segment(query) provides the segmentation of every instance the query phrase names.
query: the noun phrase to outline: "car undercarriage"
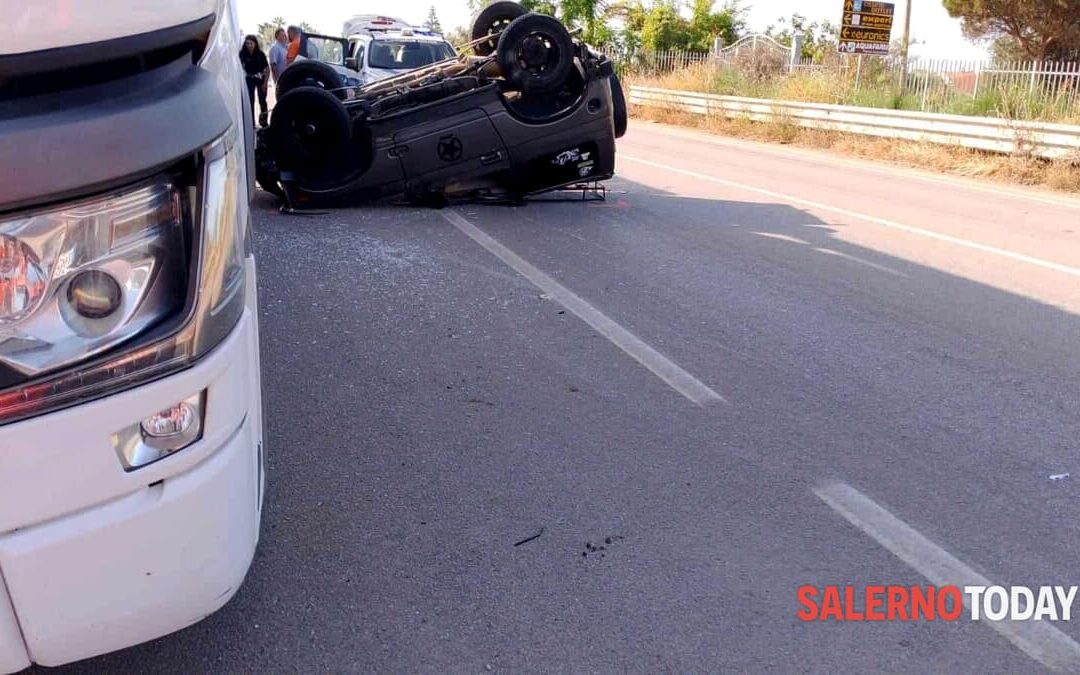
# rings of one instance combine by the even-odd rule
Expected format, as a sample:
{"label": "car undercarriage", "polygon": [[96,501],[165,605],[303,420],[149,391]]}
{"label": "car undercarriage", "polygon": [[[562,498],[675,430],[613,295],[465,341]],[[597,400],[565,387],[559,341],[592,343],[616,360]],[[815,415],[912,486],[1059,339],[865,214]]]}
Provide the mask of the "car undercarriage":
{"label": "car undercarriage", "polygon": [[548,191],[600,182],[614,174],[615,140],[626,131],[626,103],[611,61],[574,37],[553,17],[528,12],[516,2],[500,1],[487,6],[475,19],[468,53],[366,85],[347,87],[332,66],[317,60],[297,61],[279,79],[278,98],[269,127],[259,131],[256,150],[256,173],[259,184],[291,207],[346,205],[377,200],[398,199],[413,203],[439,205],[451,200],[519,200]]}

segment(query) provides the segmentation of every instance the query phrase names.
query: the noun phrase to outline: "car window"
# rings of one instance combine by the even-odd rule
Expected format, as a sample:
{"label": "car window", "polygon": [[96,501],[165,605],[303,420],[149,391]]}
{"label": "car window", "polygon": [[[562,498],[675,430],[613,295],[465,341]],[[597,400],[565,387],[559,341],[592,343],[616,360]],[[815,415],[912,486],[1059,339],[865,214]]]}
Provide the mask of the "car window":
{"label": "car window", "polygon": [[307,47],[305,57],[331,64],[340,65],[344,63],[343,44],[337,40],[312,36],[308,36],[307,41]]}
{"label": "car window", "polygon": [[407,69],[416,68],[453,57],[454,53],[451,47],[446,43],[385,40],[378,40],[370,44],[369,51],[368,65],[373,68],[392,69]]}

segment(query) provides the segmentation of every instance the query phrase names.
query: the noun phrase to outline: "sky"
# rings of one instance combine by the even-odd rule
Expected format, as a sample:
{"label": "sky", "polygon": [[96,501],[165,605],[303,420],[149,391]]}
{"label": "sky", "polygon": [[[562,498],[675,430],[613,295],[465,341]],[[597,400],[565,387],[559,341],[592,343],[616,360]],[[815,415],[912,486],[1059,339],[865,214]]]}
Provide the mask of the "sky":
{"label": "sky", "polygon": [[[314,0],[237,0],[241,27],[248,32],[254,32],[256,25],[278,15],[293,23],[305,21],[328,34],[339,34],[346,19],[356,14],[384,13],[417,25],[422,23],[433,4],[444,30],[467,25],[471,18],[465,0]],[[911,49],[913,54],[930,58],[973,59],[985,57],[986,47],[975,45],[963,38],[959,21],[950,18],[939,0],[910,0],[912,4],[912,39],[918,42]],[[812,20],[826,19],[835,24],[839,24],[843,0],[741,0],[740,5],[747,9],[747,21],[752,32],[760,32],[780,17],[799,13]],[[894,37],[899,38],[902,29],[905,0],[896,0],[896,14],[893,30]]]}

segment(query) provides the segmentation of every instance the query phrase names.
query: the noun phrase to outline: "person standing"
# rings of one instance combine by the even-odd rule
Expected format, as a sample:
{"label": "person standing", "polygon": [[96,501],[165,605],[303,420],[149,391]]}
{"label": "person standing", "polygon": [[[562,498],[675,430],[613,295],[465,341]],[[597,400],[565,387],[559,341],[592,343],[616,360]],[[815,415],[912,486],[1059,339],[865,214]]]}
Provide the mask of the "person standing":
{"label": "person standing", "polygon": [[267,125],[268,110],[266,86],[270,70],[268,61],[260,46],[258,39],[255,35],[247,35],[241,48],[239,56],[244,70],[248,96],[251,103],[253,114],[255,109],[255,95],[257,91],[260,105],[259,125],[263,127]]}
{"label": "person standing", "polygon": [[289,42],[286,57],[286,66],[291,65],[295,60],[299,54],[300,48],[301,29],[296,26],[292,25],[287,28],[287,35]]}
{"label": "person standing", "polygon": [[278,27],[274,34],[274,43],[269,50],[269,62],[273,81],[276,84],[287,64],[287,56],[288,42],[286,36],[286,32],[284,28]]}

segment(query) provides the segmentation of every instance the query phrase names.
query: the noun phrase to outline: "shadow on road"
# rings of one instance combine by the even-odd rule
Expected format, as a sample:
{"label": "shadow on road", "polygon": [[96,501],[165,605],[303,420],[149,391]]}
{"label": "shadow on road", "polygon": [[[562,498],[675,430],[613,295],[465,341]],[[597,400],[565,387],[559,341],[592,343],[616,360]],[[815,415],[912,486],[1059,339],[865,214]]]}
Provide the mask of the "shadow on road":
{"label": "shadow on road", "polygon": [[874,495],[926,534],[1004,581],[1061,580],[1074,565],[1075,492],[1044,480],[1046,472],[1077,470],[1080,318],[1060,309],[841,240],[842,228],[787,205],[689,198],[618,180],[606,204],[535,204],[522,208],[462,207],[458,212],[730,399],[729,407],[694,407],[454,229],[434,211],[388,207],[347,209],[305,218],[281,216],[264,193],[256,201],[255,241],[259,265],[270,479],[260,547],[248,580],[235,600],[204,622],[155,642],[79,664],[70,671],[160,671],[536,669],[849,670],[1030,667],[990,632],[968,627],[947,637],[928,625],[812,628],[792,622],[796,584],[922,581],[823,509],[807,490],[819,478],[840,477]]}

